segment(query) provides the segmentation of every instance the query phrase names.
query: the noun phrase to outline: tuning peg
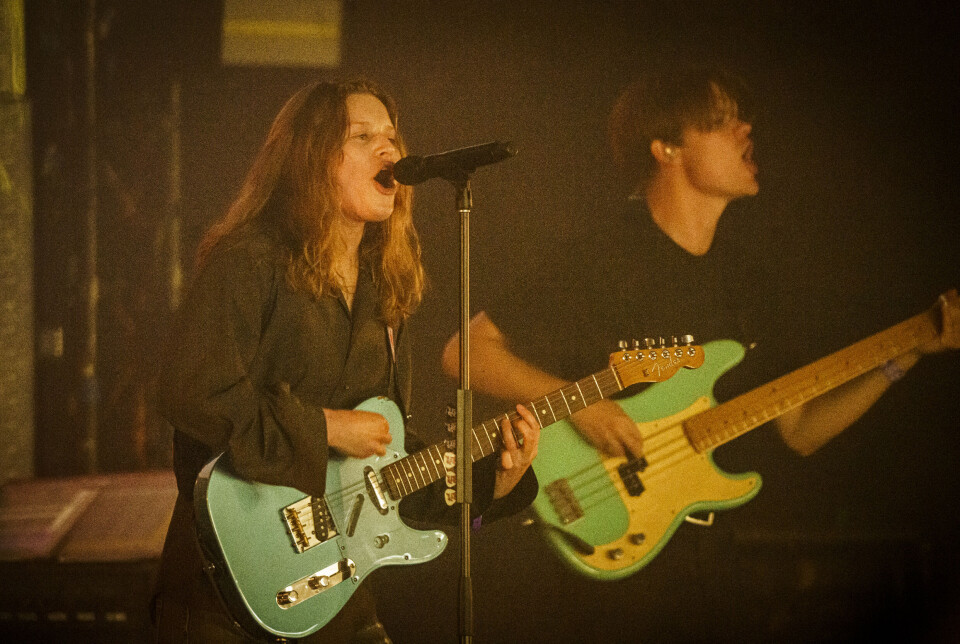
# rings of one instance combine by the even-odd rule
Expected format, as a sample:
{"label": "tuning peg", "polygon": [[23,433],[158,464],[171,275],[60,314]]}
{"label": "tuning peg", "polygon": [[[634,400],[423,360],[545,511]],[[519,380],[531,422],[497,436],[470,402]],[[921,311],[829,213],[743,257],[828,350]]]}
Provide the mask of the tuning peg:
{"label": "tuning peg", "polygon": [[680,341],[683,345],[687,346],[691,345],[694,341],[694,337],[689,334],[685,334],[680,337]]}
{"label": "tuning peg", "polygon": [[455,419],[457,416],[457,408],[451,405],[447,405],[445,412],[447,418],[451,419]]}
{"label": "tuning peg", "polygon": [[646,348],[653,348],[656,344],[654,339],[652,338],[646,337],[648,338],[644,338],[644,344]]}
{"label": "tuning peg", "polygon": [[675,336],[671,336],[672,346],[674,346],[674,347],[678,346],[678,338]]}
{"label": "tuning peg", "polygon": [[618,348],[621,350],[627,350],[629,345],[627,341],[625,340],[619,340],[618,343]]}
{"label": "tuning peg", "polygon": [[659,340],[659,345],[662,347],[666,345],[665,341],[663,337],[660,337]]}
{"label": "tuning peg", "polygon": [[632,340],[632,345],[633,349],[639,349],[640,347],[640,342],[637,338]]}

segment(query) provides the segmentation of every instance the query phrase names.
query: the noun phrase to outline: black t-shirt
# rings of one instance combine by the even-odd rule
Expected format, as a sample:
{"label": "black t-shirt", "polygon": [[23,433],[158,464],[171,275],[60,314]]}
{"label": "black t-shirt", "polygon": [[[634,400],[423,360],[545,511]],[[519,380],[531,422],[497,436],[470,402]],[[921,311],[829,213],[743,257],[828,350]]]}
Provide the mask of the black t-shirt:
{"label": "black t-shirt", "polygon": [[[777,356],[776,338],[768,323],[778,304],[765,300],[760,285],[771,286],[762,263],[745,251],[746,244],[723,233],[722,221],[713,247],[703,256],[695,256],[680,248],[655,225],[648,210],[638,202],[631,202],[611,217],[592,221],[577,238],[553,245],[538,256],[536,265],[519,268],[510,288],[481,284],[477,310],[485,310],[519,356],[553,374],[573,381],[603,368],[621,340],[652,338],[670,343],[673,337],[691,334],[696,345],[719,339],[733,339],[751,348],[743,362],[720,380],[716,396],[722,401],[773,379],[786,371]],[[507,280],[490,280],[502,286]]]}

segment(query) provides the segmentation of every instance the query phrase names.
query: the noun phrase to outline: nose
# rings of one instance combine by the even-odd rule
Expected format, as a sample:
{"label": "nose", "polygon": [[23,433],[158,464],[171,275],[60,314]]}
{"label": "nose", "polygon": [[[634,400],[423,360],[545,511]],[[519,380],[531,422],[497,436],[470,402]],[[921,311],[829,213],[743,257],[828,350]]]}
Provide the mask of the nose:
{"label": "nose", "polygon": [[390,137],[384,134],[380,134],[378,137],[376,149],[376,154],[379,156],[395,162],[400,159],[400,153],[396,144]]}

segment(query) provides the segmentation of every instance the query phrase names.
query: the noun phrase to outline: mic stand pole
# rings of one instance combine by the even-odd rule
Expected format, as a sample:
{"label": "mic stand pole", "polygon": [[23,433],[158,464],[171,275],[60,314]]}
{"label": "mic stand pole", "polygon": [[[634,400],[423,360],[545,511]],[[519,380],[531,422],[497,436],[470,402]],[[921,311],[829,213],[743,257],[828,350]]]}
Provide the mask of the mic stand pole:
{"label": "mic stand pole", "polygon": [[461,253],[460,276],[461,309],[460,320],[460,387],[457,393],[456,485],[456,501],[461,504],[461,573],[459,591],[460,617],[459,621],[460,641],[464,644],[471,644],[473,637],[473,603],[470,553],[472,486],[472,444],[468,432],[472,431],[472,393],[470,389],[469,362],[469,333],[470,311],[469,276],[469,219],[472,208],[472,197],[469,179],[465,174],[453,183],[458,189],[456,203],[460,218],[460,245]]}

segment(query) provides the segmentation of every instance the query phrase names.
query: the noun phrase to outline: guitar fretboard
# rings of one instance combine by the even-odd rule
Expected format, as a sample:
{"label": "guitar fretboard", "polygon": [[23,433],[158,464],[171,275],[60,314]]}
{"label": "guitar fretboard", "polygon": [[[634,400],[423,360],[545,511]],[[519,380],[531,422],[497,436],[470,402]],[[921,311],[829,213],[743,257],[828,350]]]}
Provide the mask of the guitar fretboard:
{"label": "guitar fretboard", "polygon": [[683,423],[688,440],[698,452],[715,448],[852,379],[934,338],[938,334],[939,310],[935,309],[918,315],[727,402],[690,418]]}
{"label": "guitar fretboard", "polygon": [[[623,389],[615,367],[611,367],[559,389],[525,405],[533,412],[541,428],[545,427],[563,419]],[[423,488],[446,475],[444,464],[444,453],[450,451],[442,441],[382,468],[381,473],[392,498],[398,500]],[[471,431],[471,451],[472,463],[496,452],[502,444],[502,422],[508,416],[512,424],[520,419],[520,415],[515,411],[474,426]]]}

